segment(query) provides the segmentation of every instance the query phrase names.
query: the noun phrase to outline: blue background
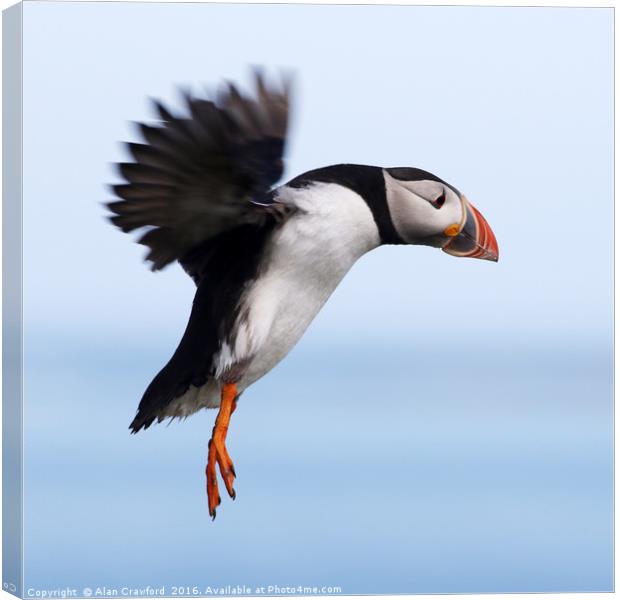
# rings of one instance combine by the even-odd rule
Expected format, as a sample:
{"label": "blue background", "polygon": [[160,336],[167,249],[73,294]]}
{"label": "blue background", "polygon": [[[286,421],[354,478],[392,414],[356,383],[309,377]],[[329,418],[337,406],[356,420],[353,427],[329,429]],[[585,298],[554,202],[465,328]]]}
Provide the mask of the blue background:
{"label": "blue background", "polygon": [[[612,589],[612,122],[612,9],[323,6],[273,6],[27,2],[24,9],[25,588],[161,585],[341,586],[343,593],[600,591]],[[126,429],[145,386],[174,350],[188,316],[194,286],[176,265],[154,276],[140,263],[144,250],[104,222],[102,203],[110,198],[103,184],[116,181],[111,163],[126,158],[118,140],[136,139],[130,121],[152,118],[146,96],[160,97],[178,106],[177,85],[217,84],[223,77],[249,83],[249,63],[294,70],[297,80],[287,176],[333,162],[424,167],[460,188],[488,219],[500,243],[500,263],[456,259],[429,248],[384,247],[366,256],[355,266],[289,357],[244,395],[231,427],[229,445],[238,473],[236,502],[224,497],[215,522],[208,521],[203,469],[214,412],[131,436]]]}

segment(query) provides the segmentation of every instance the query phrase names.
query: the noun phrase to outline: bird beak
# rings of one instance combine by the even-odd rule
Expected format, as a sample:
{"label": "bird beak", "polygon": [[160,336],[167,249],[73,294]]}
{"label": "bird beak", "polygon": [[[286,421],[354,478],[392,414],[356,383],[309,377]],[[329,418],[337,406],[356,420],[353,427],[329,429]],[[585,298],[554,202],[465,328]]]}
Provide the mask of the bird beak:
{"label": "bird beak", "polygon": [[463,211],[463,218],[460,224],[448,227],[444,233],[450,239],[442,248],[444,252],[456,256],[477,258],[497,262],[499,254],[497,241],[489,225],[480,212],[469,202],[465,196],[461,196]]}

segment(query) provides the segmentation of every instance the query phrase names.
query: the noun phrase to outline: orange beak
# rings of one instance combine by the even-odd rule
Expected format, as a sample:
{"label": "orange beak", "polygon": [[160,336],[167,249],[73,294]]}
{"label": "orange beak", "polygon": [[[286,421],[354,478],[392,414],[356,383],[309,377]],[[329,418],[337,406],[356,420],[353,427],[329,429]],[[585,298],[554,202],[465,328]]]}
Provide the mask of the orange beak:
{"label": "orange beak", "polygon": [[460,226],[450,226],[445,233],[450,239],[442,248],[444,252],[456,256],[477,258],[497,262],[499,255],[498,245],[494,234],[489,225],[482,215],[466,198],[462,195],[463,213],[463,219]]}

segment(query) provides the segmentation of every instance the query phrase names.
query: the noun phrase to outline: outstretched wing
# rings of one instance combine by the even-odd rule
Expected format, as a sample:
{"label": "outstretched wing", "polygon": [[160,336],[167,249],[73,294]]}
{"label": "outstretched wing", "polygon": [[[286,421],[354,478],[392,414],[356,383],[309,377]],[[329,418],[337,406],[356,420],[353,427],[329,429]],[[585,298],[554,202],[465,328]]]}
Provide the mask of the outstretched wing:
{"label": "outstretched wing", "polygon": [[138,124],[145,143],[127,143],[135,162],[118,164],[119,170],[126,183],[111,187],[120,199],[107,205],[114,214],[109,219],[124,232],[148,228],[137,241],[150,249],[145,259],[152,263],[151,268],[157,271],[177,259],[196,281],[200,267],[195,258],[196,250],[215,236],[242,225],[252,224],[259,225],[271,217],[269,190],[283,174],[283,157],[289,110],[289,86],[285,83],[283,91],[268,87],[258,71],[256,77],[256,91],[253,97],[242,95],[231,83],[214,101],[185,95],[189,115],[175,116],[159,103],[154,102],[162,122],[157,125]]}

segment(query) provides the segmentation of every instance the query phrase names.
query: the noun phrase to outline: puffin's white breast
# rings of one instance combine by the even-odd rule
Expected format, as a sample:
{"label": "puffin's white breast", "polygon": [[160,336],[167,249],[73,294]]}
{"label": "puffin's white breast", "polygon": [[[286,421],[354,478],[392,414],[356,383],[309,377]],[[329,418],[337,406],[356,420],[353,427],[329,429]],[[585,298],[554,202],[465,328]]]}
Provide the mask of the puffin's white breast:
{"label": "puffin's white breast", "polygon": [[282,227],[275,232],[266,249],[257,280],[253,283],[244,296],[233,348],[222,348],[215,373],[220,373],[233,362],[251,360],[238,386],[243,389],[271,370],[294,346],[330,295],[358,258],[380,244],[379,233],[368,205],[359,195],[345,187],[330,183],[316,183],[301,189],[283,187],[277,201],[296,206],[296,210]]}
{"label": "puffin's white breast", "polygon": [[[231,344],[224,343],[214,361],[217,378],[233,365],[245,363],[246,369],[237,386],[242,391],[269,371],[291,350],[341,280],[357,259],[380,244],[379,233],[369,208],[361,197],[349,189],[335,184],[317,183],[302,189],[282,187],[277,200],[288,204],[296,209],[283,226],[275,231],[262,258],[258,277],[244,293]],[[220,383],[216,378],[199,387],[191,386],[185,393],[166,406],[159,417],[185,417],[204,407],[214,408],[220,405]]]}

